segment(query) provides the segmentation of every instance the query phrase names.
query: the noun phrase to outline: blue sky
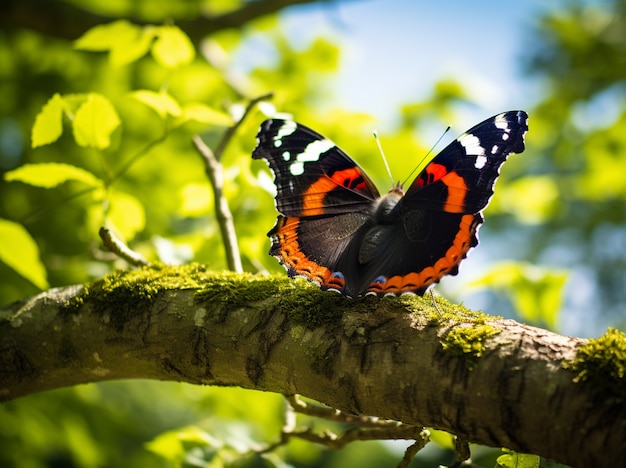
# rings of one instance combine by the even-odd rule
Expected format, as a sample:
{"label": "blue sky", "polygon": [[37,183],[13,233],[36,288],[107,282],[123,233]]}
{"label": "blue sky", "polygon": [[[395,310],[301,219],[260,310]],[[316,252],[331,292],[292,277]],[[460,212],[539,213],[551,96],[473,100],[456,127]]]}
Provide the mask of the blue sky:
{"label": "blue sky", "polygon": [[[527,0],[516,2],[505,2],[501,0],[476,0],[471,2],[458,0],[421,1],[417,0],[351,0],[341,2],[293,7],[284,15],[289,36],[304,41],[319,35],[329,36],[340,46],[342,53],[341,71],[333,85],[338,106],[354,111],[364,111],[380,119],[382,126],[392,120],[400,104],[419,100],[428,95],[436,80],[444,78],[453,78],[462,83],[471,94],[478,107],[475,111],[477,115],[467,119],[471,123],[506,109],[527,108],[534,102],[534,92],[527,80],[521,80],[523,51],[533,24],[539,13],[547,8],[546,3],[540,0]],[[552,8],[559,2],[551,2]]]}

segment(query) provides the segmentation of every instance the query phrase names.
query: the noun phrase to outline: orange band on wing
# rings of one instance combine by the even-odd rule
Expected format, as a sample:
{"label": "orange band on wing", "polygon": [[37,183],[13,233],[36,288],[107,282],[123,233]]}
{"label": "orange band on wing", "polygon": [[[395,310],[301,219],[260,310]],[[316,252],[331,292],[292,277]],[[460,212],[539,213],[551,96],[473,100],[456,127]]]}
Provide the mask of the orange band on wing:
{"label": "orange band on wing", "polygon": [[425,169],[426,177],[422,176],[418,177],[414,182],[417,186],[422,187],[432,184],[439,181],[446,185],[448,193],[443,209],[447,212],[454,213],[464,213],[465,200],[468,189],[465,179],[455,171],[450,171],[443,165],[435,163],[430,163]]}
{"label": "orange band on wing", "polygon": [[350,190],[363,191],[368,189],[360,169],[353,167],[334,172],[331,177],[321,177],[307,188],[303,194],[301,215],[306,216],[315,216],[324,214],[324,198],[329,192],[338,187],[342,187]]}
{"label": "orange band on wing", "polygon": [[456,213],[460,213],[464,212],[464,208],[466,195],[468,189],[464,178],[457,173],[453,171],[448,173],[441,179],[448,189],[448,195],[443,208],[446,212]]}
{"label": "orange band on wing", "polygon": [[452,246],[448,249],[443,257],[437,260],[433,266],[426,267],[419,272],[411,273],[404,275],[398,275],[388,278],[383,282],[374,282],[368,287],[368,291],[379,294],[390,293],[399,294],[403,292],[413,292],[426,289],[430,285],[440,279],[460,263],[471,246],[472,240],[475,230],[474,215],[468,214],[462,217],[459,225],[459,229],[453,241]]}
{"label": "orange band on wing", "polygon": [[300,224],[299,218],[295,217],[286,218],[280,216],[272,234],[272,248],[270,253],[276,257],[282,265],[286,267],[290,276],[302,276],[316,283],[324,289],[335,289],[341,291],[344,289],[345,282],[342,276],[337,276],[337,274],[328,268],[318,264],[307,256],[301,249],[298,240],[298,235],[297,230]]}

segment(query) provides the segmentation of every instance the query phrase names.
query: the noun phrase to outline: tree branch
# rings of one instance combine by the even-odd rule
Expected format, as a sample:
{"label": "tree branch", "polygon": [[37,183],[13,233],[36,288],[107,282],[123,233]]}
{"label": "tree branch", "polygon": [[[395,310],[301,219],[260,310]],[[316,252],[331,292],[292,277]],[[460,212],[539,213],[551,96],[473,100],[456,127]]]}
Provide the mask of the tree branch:
{"label": "tree branch", "polygon": [[[53,388],[110,379],[147,378],[210,385],[232,385],[290,395],[301,394],[347,413],[376,416],[418,426],[434,427],[456,434],[461,440],[537,454],[574,466],[594,466],[601,456],[603,466],[621,466],[626,442],[624,335],[614,334],[605,361],[596,361],[598,353],[589,353],[591,341],[563,336],[507,320],[476,313],[438,301],[442,316],[433,310],[429,300],[414,297],[350,300],[318,289],[302,281],[246,275],[212,273],[197,265],[182,267],[154,266],[133,271],[116,273],[88,285],[54,289],[0,310],[0,399],[7,400]],[[592,365],[582,371],[581,355]]]}
{"label": "tree branch", "polygon": [[[90,10],[80,8],[78,4],[64,1],[20,0],[4,0],[0,5],[0,26],[8,28],[24,28],[33,30],[52,37],[69,40],[74,40],[81,36],[87,30],[97,25],[107,23],[123,17],[129,18],[135,23],[140,25],[149,23],[141,18],[134,15],[132,10],[117,16],[111,16],[95,13]],[[247,2],[237,9],[223,14],[212,16],[204,16],[198,13],[197,17],[191,19],[163,17],[163,20],[173,19],[189,36],[193,42],[197,43],[204,38],[218,31],[231,28],[239,28],[253,20],[293,5],[320,2],[320,0],[258,0],[251,2]],[[150,24],[154,24],[154,19]]]}

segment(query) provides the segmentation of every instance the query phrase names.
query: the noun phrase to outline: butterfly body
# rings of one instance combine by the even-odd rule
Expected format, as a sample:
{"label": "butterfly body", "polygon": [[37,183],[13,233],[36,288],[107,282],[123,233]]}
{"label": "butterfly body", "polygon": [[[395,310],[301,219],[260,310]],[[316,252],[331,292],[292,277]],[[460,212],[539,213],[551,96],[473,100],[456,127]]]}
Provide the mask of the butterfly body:
{"label": "butterfly body", "polygon": [[373,182],[359,166],[333,143],[307,127],[290,121],[274,119],[262,122],[253,158],[266,160],[274,173],[277,188],[276,203],[279,215],[275,226],[268,234],[272,242],[270,252],[287,270],[290,276],[302,276],[326,289],[336,290],[351,298],[369,294],[401,294],[407,292],[423,294],[429,286],[447,275],[457,274],[459,263],[478,242],[477,231],[483,220],[481,213],[489,201],[501,166],[509,154],[523,152],[527,115],[522,111],[510,111],[491,118],[469,130],[449,145],[426,166],[405,191],[399,184],[381,196]]}

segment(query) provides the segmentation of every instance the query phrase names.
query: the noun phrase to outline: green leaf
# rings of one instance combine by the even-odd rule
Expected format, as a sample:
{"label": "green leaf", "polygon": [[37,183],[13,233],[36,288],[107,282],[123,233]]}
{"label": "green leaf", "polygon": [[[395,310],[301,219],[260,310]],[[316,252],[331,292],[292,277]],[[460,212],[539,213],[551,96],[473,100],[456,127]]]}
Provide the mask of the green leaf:
{"label": "green leaf", "polygon": [[126,241],[133,239],[137,233],[143,230],[145,226],[145,211],[143,205],[134,197],[124,192],[112,191],[109,200],[110,206],[110,210],[108,214],[109,219]]}
{"label": "green leaf", "polygon": [[141,28],[132,24],[126,20],[118,20],[110,23],[96,26],[90,29],[86,32],[74,42],[74,47],[79,50],[98,51],[104,51],[112,49],[119,43],[133,38],[137,36]]}
{"label": "green leaf", "polygon": [[165,92],[156,93],[156,92],[148,90],[139,90],[131,93],[131,97],[143,103],[156,111],[163,120],[168,114],[176,117],[181,115],[182,111],[179,104],[172,96]]}
{"label": "green leaf", "polygon": [[536,455],[516,453],[508,450],[503,450],[507,453],[498,457],[496,468],[539,468],[542,459]]}
{"label": "green leaf", "polygon": [[558,186],[554,176],[530,176],[530,175],[510,182],[501,188],[494,202],[492,211],[506,211],[517,217],[520,222],[527,224],[540,224],[552,219],[559,209],[560,196]]}
{"label": "green leaf", "polygon": [[126,65],[135,61],[147,54],[152,44],[155,34],[155,27],[146,27],[142,29],[138,28],[134,36],[118,40],[110,50],[109,60],[113,66],[121,66]]}
{"label": "green leaf", "polygon": [[178,212],[181,217],[197,217],[206,216],[210,211],[213,205],[213,192],[209,189],[208,184],[189,183],[180,189],[180,197],[181,201],[178,205]]}
{"label": "green leaf", "polygon": [[544,268],[521,262],[503,262],[496,265],[486,274],[470,283],[474,287],[488,287],[504,292],[512,301],[519,315],[526,320],[536,323],[542,322],[553,329],[557,326],[558,313],[562,305],[564,288],[568,276],[565,271],[551,268]]}
{"label": "green leaf", "polygon": [[91,173],[81,168],[72,165],[61,163],[40,163],[36,164],[26,164],[6,173],[4,177],[7,182],[18,181],[31,185],[44,188],[51,188],[70,180],[82,182],[93,187],[101,187],[104,183]]}
{"label": "green leaf", "polygon": [[182,461],[191,449],[197,447],[215,447],[220,448],[223,444],[206,432],[195,426],[189,426],[162,433],[153,439],[145,444],[146,449],[174,463]]}
{"label": "green leaf", "polygon": [[152,54],[156,61],[163,66],[169,68],[174,68],[192,62],[195,56],[195,50],[190,40],[186,34],[176,26],[163,26],[158,28],[157,38],[152,48]]}
{"label": "green leaf", "polygon": [[157,32],[157,28],[151,26],[141,27],[132,24],[125,20],[119,20],[108,24],[96,26],[88,31],[74,43],[74,47],[81,50],[98,51],[104,51],[108,50],[110,52],[109,59],[112,65],[117,66],[125,65],[133,62],[145,55],[149,51],[153,40]]}
{"label": "green leaf", "polygon": [[46,276],[46,271],[40,259],[37,245],[31,236],[22,225],[16,223],[5,219],[0,219],[0,260],[34,285],[43,290],[49,287]]}
{"label": "green leaf", "polygon": [[98,149],[107,149],[110,145],[110,137],[114,130],[119,126],[121,122],[115,109],[108,99],[99,94],[91,93],[85,102],[80,106],[75,115],[73,123],[74,136],[78,145],[85,147],[90,147]]}
{"label": "green leaf", "polygon": [[182,111],[182,115],[179,123],[182,123],[190,121],[194,121],[207,124],[211,124],[223,126],[229,126],[233,124],[231,117],[225,113],[214,109],[206,105],[198,103],[193,103],[183,107]]}
{"label": "green leaf", "polygon": [[32,148],[34,148],[52,143],[58,139],[62,134],[63,129],[62,124],[62,120],[64,105],[64,101],[60,94],[55,93],[51,99],[47,102],[36,117],[31,134]]}

